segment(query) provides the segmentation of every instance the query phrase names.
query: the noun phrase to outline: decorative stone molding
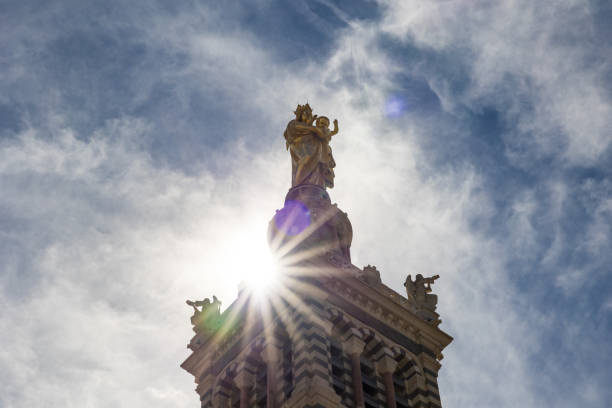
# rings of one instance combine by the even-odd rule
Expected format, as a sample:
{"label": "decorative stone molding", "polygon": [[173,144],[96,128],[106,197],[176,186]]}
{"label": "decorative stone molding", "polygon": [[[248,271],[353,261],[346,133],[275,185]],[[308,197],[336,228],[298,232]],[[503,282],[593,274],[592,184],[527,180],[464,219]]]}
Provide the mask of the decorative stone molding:
{"label": "decorative stone molding", "polygon": [[398,363],[392,356],[391,351],[387,348],[383,348],[383,352],[381,354],[375,362],[377,371],[382,374],[389,373],[393,373],[397,367]]}
{"label": "decorative stone molding", "polygon": [[342,408],[341,399],[326,382],[319,378],[315,377],[308,384],[308,386],[295,391],[291,398],[281,407],[284,408],[292,408],[315,407],[322,408]]}
{"label": "decorative stone molding", "polygon": [[[391,299],[385,298],[402,308],[402,313],[396,312],[376,301],[371,297],[365,296],[339,279],[330,278],[326,282],[332,292],[375,317],[379,320],[410,338],[415,338],[415,334],[421,335],[421,332],[428,332],[432,330],[430,325],[413,314],[400,304]],[[445,346],[438,341],[433,341],[433,335],[428,335],[428,346],[434,353],[439,354],[438,350],[440,350]],[[450,343],[451,338],[434,328],[438,333],[442,333]],[[417,343],[422,344],[420,339],[415,339]],[[405,315],[406,311],[412,315]]]}
{"label": "decorative stone molding", "polygon": [[358,354],[359,356],[363,351],[365,347],[366,343],[361,339],[361,335],[357,329],[351,328],[345,336],[345,338],[342,344],[343,350],[348,355]]}

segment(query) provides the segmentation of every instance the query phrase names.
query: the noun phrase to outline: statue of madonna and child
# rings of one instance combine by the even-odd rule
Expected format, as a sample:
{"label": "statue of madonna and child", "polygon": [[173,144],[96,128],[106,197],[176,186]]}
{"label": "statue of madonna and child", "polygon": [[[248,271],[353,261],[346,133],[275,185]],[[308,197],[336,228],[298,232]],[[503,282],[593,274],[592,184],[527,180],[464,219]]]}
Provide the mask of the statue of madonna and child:
{"label": "statue of madonna and child", "polygon": [[290,153],[292,165],[292,179],[291,188],[287,194],[284,207],[278,211],[270,225],[268,239],[274,250],[280,247],[308,250],[310,254],[325,254],[330,259],[336,260],[342,264],[350,263],[350,254],[349,249],[352,238],[352,229],[347,215],[332,203],[325,189],[334,187],[334,169],[336,165],[329,145],[332,137],[338,133],[338,120],[333,120],[333,130],[329,130],[330,121],[327,117],[314,115],[309,104],[296,106],[295,117],[287,125],[284,135],[287,149]]}
{"label": "statue of madonna and child", "polygon": [[334,131],[329,130],[329,119],[324,116],[313,115],[311,108],[308,103],[304,105],[298,105],[296,110],[294,111],[296,118],[288,123],[284,135],[286,142],[286,148],[290,151],[292,162],[292,187],[307,184],[332,188],[334,184],[334,170],[335,164],[329,144],[332,136],[338,133],[338,121],[334,120]]}

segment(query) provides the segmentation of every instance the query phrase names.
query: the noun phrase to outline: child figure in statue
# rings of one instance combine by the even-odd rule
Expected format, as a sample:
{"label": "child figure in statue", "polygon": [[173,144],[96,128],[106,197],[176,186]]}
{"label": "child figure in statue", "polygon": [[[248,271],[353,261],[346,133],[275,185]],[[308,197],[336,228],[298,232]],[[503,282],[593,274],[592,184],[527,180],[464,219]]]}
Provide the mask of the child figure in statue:
{"label": "child figure in statue", "polygon": [[329,144],[332,136],[337,134],[339,130],[338,127],[338,122],[336,118],[334,121],[334,129],[332,132],[329,128],[329,120],[326,116],[316,117],[315,125],[321,138],[323,139],[320,164],[322,167],[326,187],[333,188],[335,175],[333,169],[336,165],[332,154],[331,146]]}
{"label": "child figure in statue", "polygon": [[316,117],[316,123],[315,121],[316,128],[320,131],[316,133],[319,133],[327,144],[330,142],[332,136],[338,133],[338,121],[334,119],[334,130],[330,132],[329,125],[329,120],[326,116]]}

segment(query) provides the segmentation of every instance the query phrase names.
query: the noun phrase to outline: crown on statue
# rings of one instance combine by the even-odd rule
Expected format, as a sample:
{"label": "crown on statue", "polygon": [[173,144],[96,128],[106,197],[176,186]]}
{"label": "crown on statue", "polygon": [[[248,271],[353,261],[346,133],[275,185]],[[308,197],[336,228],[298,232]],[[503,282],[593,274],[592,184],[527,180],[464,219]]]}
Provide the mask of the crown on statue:
{"label": "crown on statue", "polygon": [[312,115],[312,109],[308,103],[304,104],[306,105],[302,105],[298,104],[296,109],[294,112],[295,115],[298,120],[301,118],[303,112],[306,112],[310,115]]}

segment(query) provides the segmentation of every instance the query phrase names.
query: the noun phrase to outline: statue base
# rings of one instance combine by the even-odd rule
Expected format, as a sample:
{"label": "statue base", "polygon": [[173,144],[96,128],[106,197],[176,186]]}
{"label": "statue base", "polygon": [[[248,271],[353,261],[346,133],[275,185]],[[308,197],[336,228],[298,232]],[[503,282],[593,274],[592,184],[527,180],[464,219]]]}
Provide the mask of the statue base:
{"label": "statue base", "polygon": [[317,257],[324,257],[337,263],[350,263],[350,247],[352,240],[352,227],[347,214],[338,209],[337,205],[331,203],[330,197],[324,188],[317,185],[303,184],[291,188],[287,194],[283,208],[278,210],[269,224],[268,233],[268,242],[273,252],[280,258],[291,256],[295,263]]}

